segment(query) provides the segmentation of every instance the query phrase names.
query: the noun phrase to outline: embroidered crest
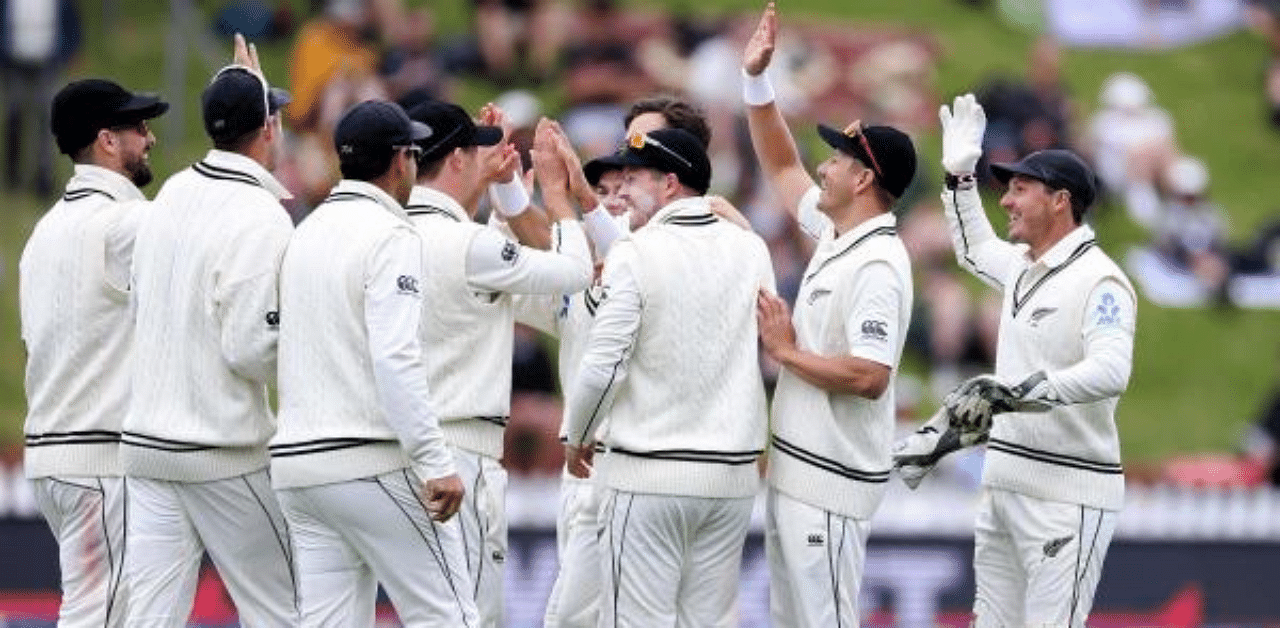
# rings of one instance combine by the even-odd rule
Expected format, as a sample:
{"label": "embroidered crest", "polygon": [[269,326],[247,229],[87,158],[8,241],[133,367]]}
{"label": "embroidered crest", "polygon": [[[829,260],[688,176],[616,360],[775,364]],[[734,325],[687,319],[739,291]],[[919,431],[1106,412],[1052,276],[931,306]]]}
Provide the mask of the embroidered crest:
{"label": "embroidered crest", "polygon": [[418,278],[408,275],[400,275],[396,281],[398,292],[402,294],[419,294]]}
{"label": "embroidered crest", "polygon": [[1120,324],[1120,307],[1116,304],[1116,300],[1114,295],[1109,292],[1102,294],[1100,302],[1095,311],[1097,325],[1101,326],[1116,325]]}
{"label": "embroidered crest", "polygon": [[519,249],[517,243],[508,240],[504,245],[500,253],[501,259],[505,262],[513,265],[518,258],[519,254]]}

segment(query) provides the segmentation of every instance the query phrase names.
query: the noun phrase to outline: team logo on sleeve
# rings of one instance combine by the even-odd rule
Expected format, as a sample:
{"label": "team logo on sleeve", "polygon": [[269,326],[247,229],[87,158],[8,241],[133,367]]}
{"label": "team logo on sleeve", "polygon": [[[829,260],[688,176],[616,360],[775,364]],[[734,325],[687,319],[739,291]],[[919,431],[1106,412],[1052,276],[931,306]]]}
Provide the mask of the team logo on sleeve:
{"label": "team logo on sleeve", "polygon": [[863,338],[883,342],[888,340],[888,323],[882,320],[868,319],[861,322],[861,333]]}
{"label": "team logo on sleeve", "polygon": [[508,240],[504,245],[500,253],[501,259],[508,264],[514,265],[519,256],[519,249],[517,243]]}
{"label": "team logo on sleeve", "polygon": [[1115,296],[1109,292],[1101,295],[1100,303],[1095,310],[1096,325],[1100,326],[1112,326],[1120,324],[1120,307],[1117,305]]}
{"label": "team logo on sleeve", "polygon": [[401,294],[419,294],[419,283],[416,277],[409,275],[401,275],[396,279],[397,291]]}
{"label": "team logo on sleeve", "polygon": [[273,328],[279,326],[280,319],[280,315],[278,311],[268,311],[265,316],[265,321],[268,326]]}

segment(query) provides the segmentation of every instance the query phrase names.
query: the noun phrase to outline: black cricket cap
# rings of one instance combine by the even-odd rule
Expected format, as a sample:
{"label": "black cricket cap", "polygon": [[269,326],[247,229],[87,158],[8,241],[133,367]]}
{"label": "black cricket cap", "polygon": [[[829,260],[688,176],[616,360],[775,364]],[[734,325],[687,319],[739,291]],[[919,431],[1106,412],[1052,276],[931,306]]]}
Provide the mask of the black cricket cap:
{"label": "black cricket cap", "polygon": [[443,158],[456,148],[475,146],[493,146],[502,140],[503,132],[501,128],[494,126],[477,126],[468,113],[458,105],[433,99],[427,99],[413,106],[408,112],[409,118],[424,125],[430,129],[429,135],[418,143],[423,152],[419,159],[422,164],[431,163]]}
{"label": "black cricket cap", "polygon": [[411,120],[401,107],[392,101],[368,100],[354,106],[338,121],[334,133],[334,144],[341,164],[371,166],[377,164],[385,164],[387,155],[397,148],[413,145],[430,136],[430,132],[425,125]]}
{"label": "black cricket cap", "polygon": [[681,129],[670,128],[655,130],[647,134],[634,133],[628,138],[626,147],[618,155],[625,166],[651,168],[661,172],[675,174],[681,183],[693,189],[699,194],[705,194],[709,186],[711,174],[711,168],[706,149],[695,135]]}
{"label": "black cricket cap", "polygon": [[894,127],[874,125],[863,127],[859,122],[855,122],[842,131],[820,124],[817,128],[820,136],[828,145],[857,159],[876,173],[880,186],[896,199],[901,197],[914,178],[917,166],[917,157],[915,148],[909,136]]}
{"label": "black cricket cap", "polygon": [[160,116],[169,109],[169,104],[150,94],[132,93],[114,82],[103,79],[86,79],[73,82],[62,88],[54,97],[51,108],[51,127],[60,151],[64,154],[71,155],[92,143],[101,129],[133,124]]}
{"label": "black cricket cap", "polygon": [[203,114],[205,129],[210,138],[216,142],[230,142],[263,126],[268,115],[276,113],[280,107],[292,101],[290,95],[283,90],[269,87],[263,77],[243,65],[231,65],[219,70],[202,94]]}
{"label": "black cricket cap", "polygon": [[1005,186],[1014,175],[1021,175],[1041,181],[1052,189],[1066,189],[1080,206],[1081,210],[1089,209],[1096,197],[1097,189],[1094,175],[1087,165],[1073,152],[1061,149],[1047,149],[1034,152],[1015,163],[992,164],[990,168],[994,177]]}
{"label": "black cricket cap", "polygon": [[594,187],[598,184],[603,175],[608,172],[625,168],[626,161],[619,152],[599,157],[590,161],[583,165],[583,170],[585,177],[590,185]]}

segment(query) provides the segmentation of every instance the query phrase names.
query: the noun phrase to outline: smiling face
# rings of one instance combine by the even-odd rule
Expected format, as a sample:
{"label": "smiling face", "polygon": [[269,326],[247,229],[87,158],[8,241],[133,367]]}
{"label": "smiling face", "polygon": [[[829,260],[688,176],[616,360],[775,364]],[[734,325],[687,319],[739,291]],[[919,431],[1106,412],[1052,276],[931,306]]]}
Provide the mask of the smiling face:
{"label": "smiling face", "polygon": [[618,195],[630,211],[632,231],[639,230],[664,204],[664,190],[671,176],[650,168],[627,167],[624,172],[624,180]]}
{"label": "smiling face", "polygon": [[611,216],[619,216],[626,212],[628,207],[620,195],[625,179],[624,171],[620,169],[605,171],[600,177],[594,189],[600,201]]}
{"label": "smiling face", "polygon": [[868,183],[873,176],[872,172],[852,156],[838,150],[833,150],[830,156],[819,165],[816,171],[820,190],[817,206],[824,214],[831,215],[833,210],[851,205],[855,197],[863,186]]}
{"label": "smiling face", "polygon": [[1071,217],[1070,194],[1065,190],[1051,190],[1042,181],[1021,175],[1015,175],[1009,181],[1008,188],[1000,202],[1009,215],[1008,236],[1011,241],[1029,244],[1034,259],[1075,226]]}
{"label": "smiling face", "polygon": [[145,187],[154,178],[149,163],[149,152],[155,143],[155,138],[145,121],[140,121],[136,125],[116,128],[111,131],[119,143],[118,147],[120,163],[124,175],[128,178],[139,188]]}

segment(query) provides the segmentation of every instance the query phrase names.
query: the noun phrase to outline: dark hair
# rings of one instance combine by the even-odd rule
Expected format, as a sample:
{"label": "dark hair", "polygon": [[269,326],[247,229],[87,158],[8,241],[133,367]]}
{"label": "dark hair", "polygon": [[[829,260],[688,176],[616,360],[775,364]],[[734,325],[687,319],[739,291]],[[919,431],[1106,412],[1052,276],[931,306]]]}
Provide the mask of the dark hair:
{"label": "dark hair", "polygon": [[1064,186],[1056,186],[1047,182],[1042,182],[1047,190],[1054,192],[1061,190],[1067,192],[1069,196],[1071,204],[1072,216],[1075,224],[1078,225],[1082,224],[1083,216],[1086,212],[1088,207],[1084,205],[1083,200],[1077,197],[1071,190]]}
{"label": "dark hair", "polygon": [[695,136],[705,148],[709,145],[711,134],[705,115],[701,108],[686,101],[670,95],[662,95],[639,100],[632,105],[623,123],[628,127],[635,118],[645,113],[660,113],[670,127],[684,130]]}
{"label": "dark hair", "polygon": [[258,127],[235,138],[227,140],[216,140],[213,142],[214,148],[224,151],[239,153],[245,150],[255,141],[256,141],[263,131],[263,127]]}
{"label": "dark hair", "polygon": [[379,178],[387,173],[398,150],[390,150],[379,157],[370,157],[362,159],[356,159],[340,160],[340,171],[344,179],[363,181],[371,181]]}

